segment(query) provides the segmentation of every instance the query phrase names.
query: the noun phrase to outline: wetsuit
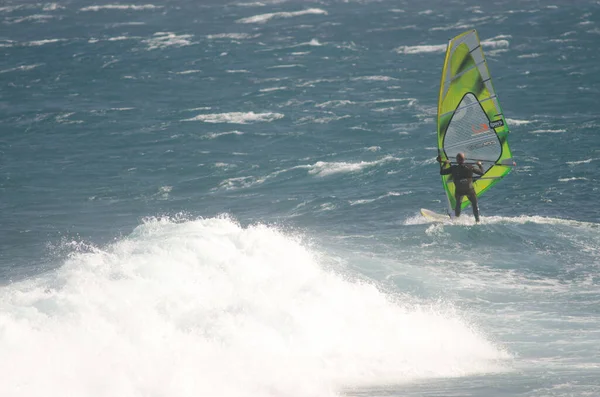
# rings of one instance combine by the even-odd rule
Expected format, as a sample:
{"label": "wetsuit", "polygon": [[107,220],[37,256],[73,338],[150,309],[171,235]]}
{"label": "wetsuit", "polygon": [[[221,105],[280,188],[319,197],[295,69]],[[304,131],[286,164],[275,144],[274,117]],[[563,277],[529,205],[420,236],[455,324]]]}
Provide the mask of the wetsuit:
{"label": "wetsuit", "polygon": [[479,222],[479,213],[476,194],[473,186],[472,179],[474,173],[480,175],[484,174],[482,167],[476,168],[470,165],[462,164],[452,165],[447,168],[440,167],[440,175],[446,175],[451,174],[455,185],[455,197],[456,201],[455,212],[456,217],[459,217],[461,212],[461,204],[463,196],[467,196],[472,206],[474,215],[476,222]]}

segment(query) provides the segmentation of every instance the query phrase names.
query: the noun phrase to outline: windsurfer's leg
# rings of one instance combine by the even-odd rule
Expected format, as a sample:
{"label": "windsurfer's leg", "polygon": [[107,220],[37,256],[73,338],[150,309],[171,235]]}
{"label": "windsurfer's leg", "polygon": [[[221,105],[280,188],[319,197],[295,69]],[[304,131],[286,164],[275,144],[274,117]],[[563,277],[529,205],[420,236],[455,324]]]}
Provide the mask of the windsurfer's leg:
{"label": "windsurfer's leg", "polygon": [[462,194],[457,193],[455,196],[456,201],[455,210],[455,216],[458,218],[460,216],[461,212],[461,206],[462,200],[464,195]]}
{"label": "windsurfer's leg", "polygon": [[472,206],[473,212],[476,222],[479,222],[480,219],[479,216],[478,202],[476,194],[473,190],[467,196]]}

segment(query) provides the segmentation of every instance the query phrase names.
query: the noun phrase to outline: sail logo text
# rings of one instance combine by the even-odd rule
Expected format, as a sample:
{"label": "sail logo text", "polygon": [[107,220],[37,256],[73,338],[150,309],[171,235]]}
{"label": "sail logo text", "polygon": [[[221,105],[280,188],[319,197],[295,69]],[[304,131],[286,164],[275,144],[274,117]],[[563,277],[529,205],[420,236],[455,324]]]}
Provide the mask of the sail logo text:
{"label": "sail logo text", "polygon": [[504,126],[504,123],[502,119],[498,119],[500,120],[496,120],[489,123],[491,124],[489,124],[491,128],[496,128]]}
{"label": "sail logo text", "polygon": [[494,145],[496,142],[497,141],[492,139],[481,143],[474,144],[467,146],[467,149],[470,151],[474,151],[474,150],[483,148],[487,146]]}

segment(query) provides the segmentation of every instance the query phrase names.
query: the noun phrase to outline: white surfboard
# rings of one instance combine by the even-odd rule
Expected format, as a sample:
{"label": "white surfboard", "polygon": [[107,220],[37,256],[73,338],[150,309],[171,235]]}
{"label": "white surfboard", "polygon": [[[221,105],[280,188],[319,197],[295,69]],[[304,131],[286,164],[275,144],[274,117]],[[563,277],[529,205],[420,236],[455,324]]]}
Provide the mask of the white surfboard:
{"label": "white surfboard", "polygon": [[440,214],[430,210],[421,208],[420,212],[423,217],[429,221],[434,222],[440,222],[447,223],[452,221],[451,217],[449,215],[445,214]]}

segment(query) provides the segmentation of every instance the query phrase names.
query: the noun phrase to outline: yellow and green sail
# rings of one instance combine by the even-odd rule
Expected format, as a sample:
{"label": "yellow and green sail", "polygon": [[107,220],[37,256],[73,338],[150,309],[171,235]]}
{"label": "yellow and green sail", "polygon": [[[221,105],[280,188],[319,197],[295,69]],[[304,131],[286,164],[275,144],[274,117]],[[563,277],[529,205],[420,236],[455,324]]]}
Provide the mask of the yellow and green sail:
{"label": "yellow and green sail", "polygon": [[[465,153],[468,162],[481,161],[485,172],[483,176],[473,180],[477,196],[481,195],[506,175],[514,164],[507,140],[509,130],[493,86],[485,57],[476,31],[472,30],[461,34],[450,40],[447,50],[443,70],[439,95],[437,125],[438,152],[443,160],[455,161],[455,156],[460,152]],[[451,210],[456,206],[454,194],[455,188],[451,175],[443,175],[442,180]],[[462,209],[470,203],[465,196],[462,203]]]}

